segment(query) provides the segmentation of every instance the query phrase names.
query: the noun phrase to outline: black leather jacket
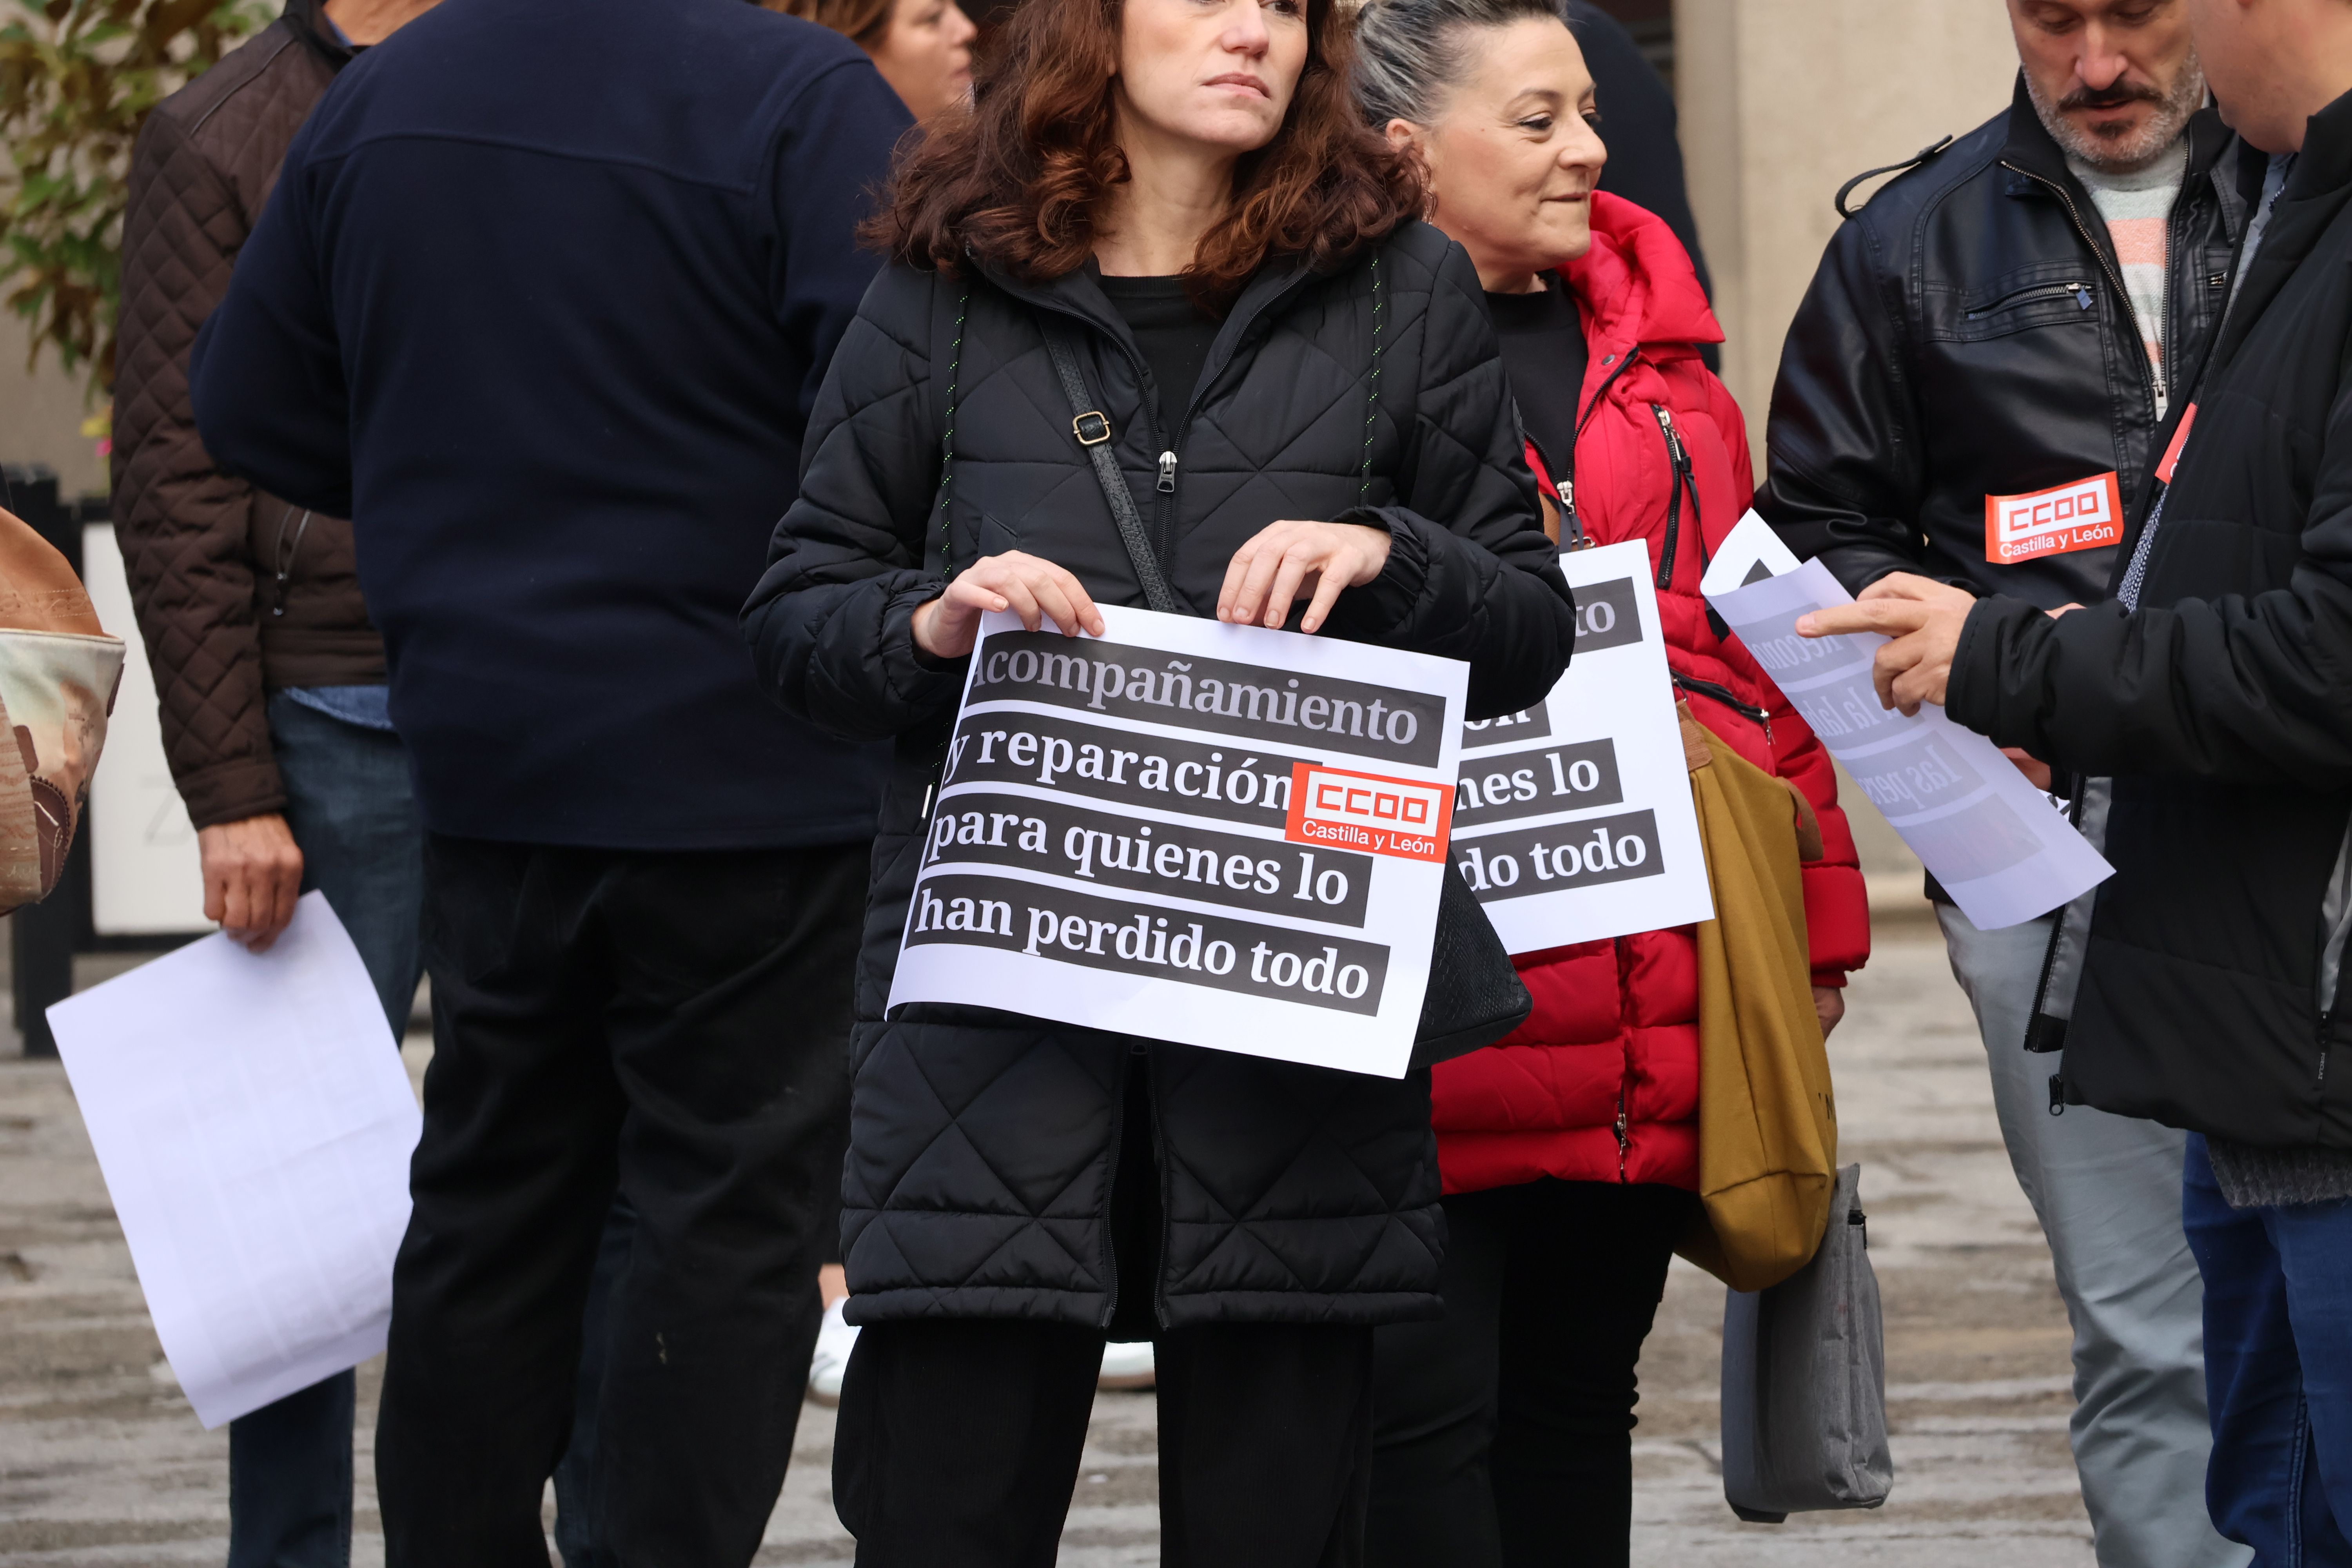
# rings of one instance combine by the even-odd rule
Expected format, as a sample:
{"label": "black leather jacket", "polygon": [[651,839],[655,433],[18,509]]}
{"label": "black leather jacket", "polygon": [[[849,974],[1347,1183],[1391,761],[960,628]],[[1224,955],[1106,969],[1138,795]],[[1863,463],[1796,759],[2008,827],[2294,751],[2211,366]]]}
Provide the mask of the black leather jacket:
{"label": "black leather jacket", "polygon": [[[1987,559],[1985,497],[2036,490],[2115,470],[2126,519],[2137,517],[2150,492],[2158,427],[2154,376],[2104,222],[2027,99],[2021,76],[2011,109],[1883,188],[1832,238],[1788,337],[1769,409],[1768,473],[1755,505],[1801,556],[1820,555],[1850,592],[1894,571],[1920,572],[1979,594],[2006,594],[2045,608],[2105,599],[2116,551],[2111,545],[1999,565]],[[2167,370],[2185,383],[2226,302],[2233,247],[2246,218],[2228,132],[2210,108],[2189,121],[2189,172],[2170,219]]]}

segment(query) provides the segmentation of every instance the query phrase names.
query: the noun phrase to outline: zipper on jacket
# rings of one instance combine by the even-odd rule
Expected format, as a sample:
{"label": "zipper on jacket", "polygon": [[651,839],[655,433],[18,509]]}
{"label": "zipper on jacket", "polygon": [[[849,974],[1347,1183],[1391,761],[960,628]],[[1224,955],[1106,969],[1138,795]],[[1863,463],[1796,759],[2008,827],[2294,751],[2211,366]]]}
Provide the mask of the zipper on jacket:
{"label": "zipper on jacket", "polygon": [[[2171,318],[2174,308],[2174,272],[2189,265],[2175,231],[2174,213],[2168,211],[2166,219],[2167,264],[2163,270],[2163,282],[2156,327],[2157,358],[2155,367],[2158,385],[2164,389],[2164,406],[2158,411],[2159,423],[2168,412],[2171,394],[2170,358],[2174,336]],[[2183,191],[2189,190],[2189,174],[2194,164],[2193,149],[2183,140]],[[2175,209],[2181,204],[2176,195]]]}
{"label": "zipper on jacket", "polygon": [[[2062,905],[2041,965],[2032,1005],[2028,1014],[2028,1039],[2032,1040],[2033,1021],[2042,1016],[2046,1003],[2064,929],[2065,906]],[[2074,795],[2069,797],[2066,814],[2071,826],[2080,830],[2083,820],[2083,784],[2077,781]],[[2063,1109],[2053,1091],[2052,1115],[2062,1114]],[[2053,1083],[2059,1081],[2053,1074]]]}
{"label": "zipper on jacket", "polygon": [[2158,352],[2157,377],[2165,393],[2165,408],[2159,411],[2159,425],[2169,411],[2172,391],[2179,380],[2172,374],[2171,357],[2177,335],[2173,331],[2176,305],[2175,273],[2193,271],[2194,262],[2187,256],[2181,217],[2183,206],[2195,207],[2203,198],[2197,182],[2192,180],[2195,160],[2192,140],[2183,138],[2183,184],[2166,217],[2166,258],[2156,338]]}
{"label": "zipper on jacket", "polygon": [[2082,310],[2090,310],[2094,301],[2087,283],[2083,280],[2039,285],[2017,291],[1965,313],[1968,320],[1976,321],[2040,300],[2072,296]]}
{"label": "zipper on jacket", "polygon": [[[1163,439],[1157,411],[1147,398],[1143,415],[1154,445],[1160,446],[1154,510],[1154,551],[1159,558],[1163,575],[1172,584],[1176,523],[1175,491],[1176,449],[1181,442],[1181,431]],[[1138,361],[1139,384],[1143,381],[1141,367]]]}
{"label": "zipper on jacket", "polygon": [[[1181,438],[1168,439],[1160,426],[1156,396],[1141,396],[1139,412],[1151,446],[1159,448],[1151,547],[1164,575],[1172,580],[1175,475]],[[1139,388],[1158,389],[1140,356],[1112,336],[1112,342],[1129,361]],[[1095,320],[1080,312],[1053,304],[1032,309],[1050,309],[1075,321],[1090,333],[1109,337]],[[1189,426],[1189,407],[1183,424]]]}
{"label": "zipper on jacket", "polygon": [[[1148,405],[1145,410],[1146,423],[1160,450],[1157,466],[1155,518],[1158,536],[1156,543],[1163,572],[1172,583],[1177,515],[1177,473],[1194,414],[1212,384],[1254,342],[1265,319],[1262,313],[1234,343],[1224,363],[1204,367],[1171,430],[1161,432],[1157,410]],[[1145,371],[1139,355],[1129,355],[1141,385]]]}
{"label": "zipper on jacket", "polygon": [[1557,489],[1563,506],[1562,536],[1581,542],[1576,548],[1599,542],[1588,538],[1576,509],[1575,495],[1576,447],[1600,407],[1610,386],[1630,368],[1640,355],[1637,349],[1626,353],[1593,394],[1576,420],[1564,471],[1554,474]]}
{"label": "zipper on jacket", "polygon": [[276,602],[271,611],[273,617],[283,617],[289,587],[291,572],[299,558],[299,548],[313,517],[312,511],[305,508],[296,527],[290,550],[286,544],[287,521],[293,516],[294,507],[289,503],[282,514],[272,548]]}
{"label": "zipper on jacket", "polygon": [[1675,687],[1705,696],[1759,724],[1769,747],[1773,743],[1769,709],[1742,702],[1730,689],[1717,683],[1686,676],[1679,672],[1671,672],[1671,680]]}
{"label": "zipper on jacket", "polygon": [[[1630,1065],[1622,1070],[1613,1129],[1618,1152],[1618,1175],[1621,1185],[1628,1182],[1628,1163],[1630,1137],[1625,1073],[1630,1070]],[[1630,966],[1627,937],[1618,936],[1613,943],[1618,962],[1618,983],[1622,995]]]}
{"label": "zipper on jacket", "polygon": [[1684,489],[1689,489],[1694,527],[1701,530],[1702,566],[1705,563],[1705,546],[1694,470],[1669,412],[1660,404],[1650,405],[1665,443],[1670,465],[1670,491],[1666,525],[1655,585],[1662,593],[1670,587],[1676,558]]}
{"label": "zipper on jacket", "polygon": [[[2097,260],[2128,321],[2138,351],[2136,356],[2146,367],[2152,407],[2155,396],[2165,389],[2162,369],[2147,361],[2145,338],[2128,292],[2115,266],[2110,263],[2081,216],[2077,205],[2063,186],[2003,159],[2001,166],[2045,187],[2059,198],[2079,235]],[[2171,243],[2168,216],[2168,245]]]}

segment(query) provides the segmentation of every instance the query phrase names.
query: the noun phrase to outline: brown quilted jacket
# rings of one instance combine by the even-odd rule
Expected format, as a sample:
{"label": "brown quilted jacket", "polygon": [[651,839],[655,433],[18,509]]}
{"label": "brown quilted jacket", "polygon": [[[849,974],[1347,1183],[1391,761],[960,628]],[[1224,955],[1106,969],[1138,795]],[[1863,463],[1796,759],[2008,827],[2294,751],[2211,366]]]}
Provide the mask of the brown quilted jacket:
{"label": "brown quilted jacket", "polygon": [[287,146],[351,54],[318,24],[314,0],[289,0],[285,15],[152,111],[134,151],[124,227],[113,463],[115,527],[160,700],[163,734],[174,781],[198,827],[283,809],[286,801],[265,720],[265,693],[286,687],[365,684],[385,679],[383,651],[358,587],[350,522],[306,513],[217,471],[197,437],[188,389],[188,358],[198,330],[226,290],[233,264],[275,184]]}

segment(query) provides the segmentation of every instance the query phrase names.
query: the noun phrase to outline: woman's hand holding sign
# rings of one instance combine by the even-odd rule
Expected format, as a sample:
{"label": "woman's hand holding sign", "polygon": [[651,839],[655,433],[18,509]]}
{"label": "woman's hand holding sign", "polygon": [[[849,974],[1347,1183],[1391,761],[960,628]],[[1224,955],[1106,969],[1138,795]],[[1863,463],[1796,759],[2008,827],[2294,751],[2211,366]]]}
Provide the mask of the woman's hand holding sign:
{"label": "woman's hand holding sign", "polygon": [[982,558],[953,578],[944,595],[918,607],[910,627],[916,646],[929,657],[944,662],[970,655],[977,639],[981,615],[986,612],[1010,610],[1020,617],[1025,629],[1034,632],[1048,618],[1064,636],[1076,636],[1080,629],[1096,637],[1105,635],[1106,626],[1090,595],[1072,573],[1049,562],[1018,552]]}
{"label": "woman's hand holding sign", "polygon": [[[1391,541],[1383,530],[1357,524],[1284,520],[1267,526],[1238,550],[1228,565],[1216,616],[1221,622],[1281,627],[1297,600],[1309,600],[1299,628],[1309,634],[1319,630],[1341,590],[1371,583],[1386,566]],[[1064,635],[1104,636],[1105,626],[1091,597],[1074,574],[1052,563],[1018,552],[982,558],[953,578],[944,595],[918,607],[910,628],[918,648],[935,660],[952,660],[971,654],[982,613],[1012,610],[1032,632],[1049,620]]]}
{"label": "woman's hand holding sign", "polygon": [[1298,629],[1310,635],[1319,629],[1342,590],[1372,583],[1386,566],[1392,541],[1385,531],[1360,524],[1282,520],[1267,526],[1237,551],[1230,562],[1219,597],[1217,619],[1229,624],[1261,623],[1271,629],[1284,626],[1293,604],[1301,596],[1311,596]]}
{"label": "woman's hand holding sign", "polygon": [[1874,662],[1874,682],[1883,706],[1914,717],[1923,702],[1943,705],[1961,629],[1977,599],[1967,591],[1911,574],[1896,573],[1868,585],[1855,604],[1813,611],[1797,618],[1795,631],[1808,638],[1874,632],[1892,639],[1880,648]]}

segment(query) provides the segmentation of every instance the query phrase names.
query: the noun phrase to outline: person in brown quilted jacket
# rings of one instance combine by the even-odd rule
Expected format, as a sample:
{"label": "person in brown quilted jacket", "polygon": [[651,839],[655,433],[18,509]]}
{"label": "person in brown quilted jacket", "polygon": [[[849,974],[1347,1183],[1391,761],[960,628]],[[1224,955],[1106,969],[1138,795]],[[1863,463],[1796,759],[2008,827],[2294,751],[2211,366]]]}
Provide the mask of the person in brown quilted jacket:
{"label": "person in brown quilted jacket", "polygon": [[[346,61],[435,3],[427,0],[289,0],[283,16],[152,111],[134,151],[124,232],[113,468],[116,527],[158,694],[168,763],[199,836],[206,915],[257,952],[285,929],[302,890],[321,889],[360,948],[395,1037],[404,1028],[417,981],[422,833],[405,753],[386,716],[384,649],[358,587],[351,523],[296,508],[220,472],[199,441],[188,391],[189,355],[199,328],[226,292],[234,261],[275,184],[287,147]],[[231,1424],[231,1568],[338,1568],[350,1561],[354,1377],[347,1371]]]}

